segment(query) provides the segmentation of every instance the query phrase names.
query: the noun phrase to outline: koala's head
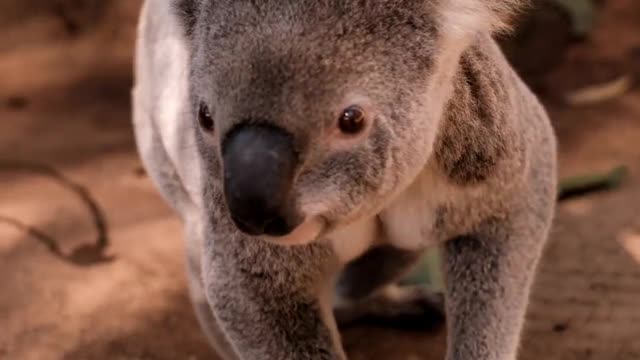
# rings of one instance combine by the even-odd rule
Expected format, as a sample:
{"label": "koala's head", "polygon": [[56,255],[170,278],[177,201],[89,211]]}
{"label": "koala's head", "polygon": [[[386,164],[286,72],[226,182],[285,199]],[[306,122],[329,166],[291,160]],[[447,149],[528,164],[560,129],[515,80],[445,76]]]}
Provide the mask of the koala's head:
{"label": "koala's head", "polygon": [[497,28],[520,0],[295,0],[179,0],[175,4],[190,45],[191,98],[194,117],[199,124],[199,150],[206,159],[216,153],[219,169],[209,169],[221,174],[224,197],[230,216],[241,231],[253,235],[263,235],[281,243],[306,243],[354,219],[373,215],[415,179],[430,157],[444,107],[451,93],[451,81],[466,41],[477,34]]}

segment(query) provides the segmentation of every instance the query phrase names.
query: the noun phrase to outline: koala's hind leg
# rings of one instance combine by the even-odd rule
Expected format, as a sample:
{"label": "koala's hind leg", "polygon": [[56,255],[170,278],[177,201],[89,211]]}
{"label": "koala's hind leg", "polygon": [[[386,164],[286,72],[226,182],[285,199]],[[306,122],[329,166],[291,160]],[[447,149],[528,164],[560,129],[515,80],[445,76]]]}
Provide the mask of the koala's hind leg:
{"label": "koala's hind leg", "polygon": [[400,287],[395,283],[411,269],[421,257],[421,252],[408,251],[389,246],[381,246],[373,249],[347,265],[338,278],[336,288],[337,301],[334,307],[334,314],[339,325],[344,326],[357,322],[371,322],[380,324],[405,328],[429,328],[440,324],[444,318],[443,298],[433,293],[424,286],[412,286]]}

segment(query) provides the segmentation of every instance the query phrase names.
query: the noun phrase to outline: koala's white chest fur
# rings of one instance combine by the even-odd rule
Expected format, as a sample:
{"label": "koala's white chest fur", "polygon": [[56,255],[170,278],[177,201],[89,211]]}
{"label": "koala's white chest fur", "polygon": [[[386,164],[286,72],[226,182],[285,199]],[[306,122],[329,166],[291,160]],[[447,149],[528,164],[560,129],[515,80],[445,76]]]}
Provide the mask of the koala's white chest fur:
{"label": "koala's white chest fur", "polygon": [[329,241],[339,259],[342,263],[346,263],[360,256],[369,248],[382,240],[382,228],[379,220],[377,216],[373,216],[367,218],[361,219],[348,225],[335,230],[330,233],[326,236],[326,240]]}
{"label": "koala's white chest fur", "polygon": [[427,166],[424,170],[409,187],[397,196],[380,212],[376,215],[364,218],[336,230],[326,236],[340,260],[345,263],[357,258],[374,245],[387,244],[408,250],[419,250],[436,244],[441,240],[436,237],[435,230],[438,208],[447,202],[460,197],[460,189],[446,182],[444,178],[439,176],[433,167]]}

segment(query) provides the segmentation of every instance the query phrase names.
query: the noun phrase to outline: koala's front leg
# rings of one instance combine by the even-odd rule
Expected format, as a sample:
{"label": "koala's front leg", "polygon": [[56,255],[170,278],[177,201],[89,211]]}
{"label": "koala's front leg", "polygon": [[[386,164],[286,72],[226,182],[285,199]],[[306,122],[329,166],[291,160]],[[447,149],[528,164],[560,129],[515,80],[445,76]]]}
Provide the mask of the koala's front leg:
{"label": "koala's front leg", "polygon": [[345,359],[328,303],[323,303],[322,294],[330,279],[330,269],[333,256],[330,250],[320,245],[312,245],[301,247],[283,247],[269,244],[243,235],[236,234],[206,243],[203,267],[207,297],[215,316],[238,357],[243,360],[260,360]]}
{"label": "koala's front leg", "polygon": [[505,219],[487,221],[472,234],[453,239],[445,244],[444,261],[446,280],[446,306],[449,338],[447,356],[447,360],[512,360],[516,358],[533,276],[547,234],[548,222],[533,215],[529,216],[510,214]]}

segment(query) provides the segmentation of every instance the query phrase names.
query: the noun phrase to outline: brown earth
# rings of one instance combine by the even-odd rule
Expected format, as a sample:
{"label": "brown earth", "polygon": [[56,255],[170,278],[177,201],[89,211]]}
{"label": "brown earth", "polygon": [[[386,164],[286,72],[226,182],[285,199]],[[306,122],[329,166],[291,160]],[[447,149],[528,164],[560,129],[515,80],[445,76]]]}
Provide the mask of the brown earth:
{"label": "brown earth", "polygon": [[[180,223],[161,200],[139,166],[130,127],[129,100],[132,36],[139,1],[24,1],[5,1],[0,4],[0,77],[0,327],[0,359],[205,359],[213,356],[197,326],[186,291]],[[630,173],[623,186],[615,191],[591,195],[561,204],[532,297],[521,359],[594,359],[613,360],[640,359],[640,163],[640,91],[634,90],[611,101],[582,108],[566,107],[556,101],[547,101],[560,141],[561,174],[565,176],[608,169],[619,164],[629,165]],[[590,71],[575,71],[596,60],[614,61],[622,70],[635,68],[626,57],[629,50],[640,45],[640,7],[635,0],[608,1],[595,36],[571,50],[567,61],[549,79],[548,88],[563,89],[590,76]],[[445,331],[426,333],[361,327],[345,331],[344,342],[353,359],[443,359]],[[75,189],[36,165],[52,167],[86,188],[105,214],[93,214]],[[101,218],[106,223],[107,247],[102,247],[96,241]]]}

